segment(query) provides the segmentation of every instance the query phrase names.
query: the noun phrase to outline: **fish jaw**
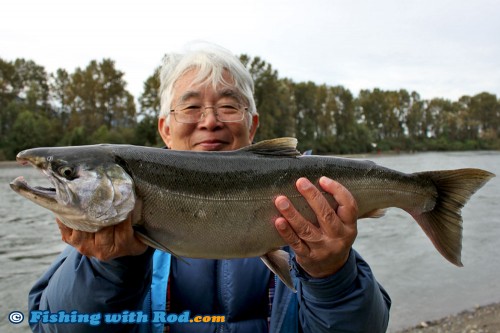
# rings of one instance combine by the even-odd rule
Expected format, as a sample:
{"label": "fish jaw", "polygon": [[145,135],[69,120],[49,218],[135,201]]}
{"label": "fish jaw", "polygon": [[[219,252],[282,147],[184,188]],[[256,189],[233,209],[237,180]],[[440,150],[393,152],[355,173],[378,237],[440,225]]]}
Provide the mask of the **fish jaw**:
{"label": "fish jaw", "polygon": [[26,198],[36,203],[41,206],[50,210],[54,210],[57,204],[56,196],[56,192],[54,188],[34,187],[29,186],[24,177],[20,176],[13,180],[10,184],[11,189]]}
{"label": "fish jaw", "polygon": [[72,206],[62,205],[57,201],[57,193],[55,188],[35,187],[31,187],[22,176],[18,177],[10,183],[10,187],[17,193],[38,205],[52,211],[58,218],[61,221],[66,225],[74,229],[92,232],[99,230],[100,229],[84,221],[80,221],[76,225],[73,221],[79,216],[83,215],[81,211]]}
{"label": "fish jaw", "polygon": [[[50,210],[55,211],[57,204],[57,196],[56,189],[36,186],[37,187],[31,187],[27,182],[24,177],[20,176],[13,180],[10,184],[11,189],[31,201],[41,206]],[[17,155],[16,158],[17,162],[22,165],[26,165],[30,164],[37,169],[43,172],[48,168],[47,158],[43,156],[30,154],[31,150],[24,150]]]}

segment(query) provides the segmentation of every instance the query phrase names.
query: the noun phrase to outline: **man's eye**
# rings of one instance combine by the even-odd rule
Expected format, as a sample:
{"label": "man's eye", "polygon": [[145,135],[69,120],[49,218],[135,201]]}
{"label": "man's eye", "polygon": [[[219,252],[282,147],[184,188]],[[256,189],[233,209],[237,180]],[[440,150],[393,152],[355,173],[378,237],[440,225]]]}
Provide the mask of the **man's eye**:
{"label": "man's eye", "polygon": [[184,107],[183,110],[197,110],[201,109],[201,106],[195,105],[188,105]]}
{"label": "man's eye", "polygon": [[222,112],[227,113],[237,112],[239,110],[237,106],[230,104],[228,104],[218,105],[217,109]]}
{"label": "man's eye", "polygon": [[219,108],[232,109],[237,109],[237,106],[230,104],[222,104],[224,105],[219,106]]}

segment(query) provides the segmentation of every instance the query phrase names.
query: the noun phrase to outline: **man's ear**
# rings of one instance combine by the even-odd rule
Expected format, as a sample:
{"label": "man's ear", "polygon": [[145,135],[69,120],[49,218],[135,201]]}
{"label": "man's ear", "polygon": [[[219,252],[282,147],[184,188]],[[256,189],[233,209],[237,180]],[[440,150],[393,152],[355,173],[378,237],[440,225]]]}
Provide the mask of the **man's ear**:
{"label": "man's ear", "polygon": [[253,114],[252,117],[251,122],[251,126],[249,136],[249,142],[252,143],[256,133],[257,129],[259,125],[259,115],[257,114]]}
{"label": "man's ear", "polygon": [[166,118],[167,117],[159,117],[158,122],[158,131],[166,146],[170,148],[171,139],[170,132],[170,127]]}

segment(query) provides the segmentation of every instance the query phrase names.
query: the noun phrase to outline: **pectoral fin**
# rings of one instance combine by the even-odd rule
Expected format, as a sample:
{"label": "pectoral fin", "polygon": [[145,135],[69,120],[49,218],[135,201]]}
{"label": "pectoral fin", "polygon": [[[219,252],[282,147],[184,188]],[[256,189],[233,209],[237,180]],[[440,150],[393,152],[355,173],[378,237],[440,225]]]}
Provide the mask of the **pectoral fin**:
{"label": "pectoral fin", "polygon": [[183,262],[189,265],[190,264],[181,257],[177,255],[173,252],[163,245],[154,240],[145,234],[140,226],[133,226],[134,231],[137,238],[145,244],[149,246],[171,254],[178,259]]}
{"label": "pectoral fin", "polygon": [[294,292],[296,292],[292,279],[290,272],[289,258],[289,254],[285,251],[281,250],[274,250],[276,251],[269,252],[259,258],[263,259],[262,260],[271,271],[279,277],[282,282]]}

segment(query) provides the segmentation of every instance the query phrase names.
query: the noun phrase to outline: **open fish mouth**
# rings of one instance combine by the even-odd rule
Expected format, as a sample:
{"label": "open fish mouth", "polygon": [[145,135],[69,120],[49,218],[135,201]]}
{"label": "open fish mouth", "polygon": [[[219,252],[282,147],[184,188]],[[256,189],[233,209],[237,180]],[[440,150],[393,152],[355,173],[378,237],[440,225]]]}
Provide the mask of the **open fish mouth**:
{"label": "open fish mouth", "polygon": [[35,186],[30,186],[22,175],[13,180],[10,184],[11,188],[15,191],[19,193],[23,193],[30,194],[33,198],[40,197],[50,200],[56,201],[56,197],[57,193],[55,188],[51,187]]}
{"label": "open fish mouth", "polygon": [[[16,192],[40,205],[42,201],[46,203],[56,203],[57,192],[54,187],[34,186],[30,186],[23,176],[19,176],[10,183],[10,187]],[[31,165],[47,176],[49,176],[46,170],[47,159],[43,157],[32,156],[28,155],[24,156],[22,151],[16,157],[17,163],[23,166]],[[47,205],[41,205],[45,207]]]}

